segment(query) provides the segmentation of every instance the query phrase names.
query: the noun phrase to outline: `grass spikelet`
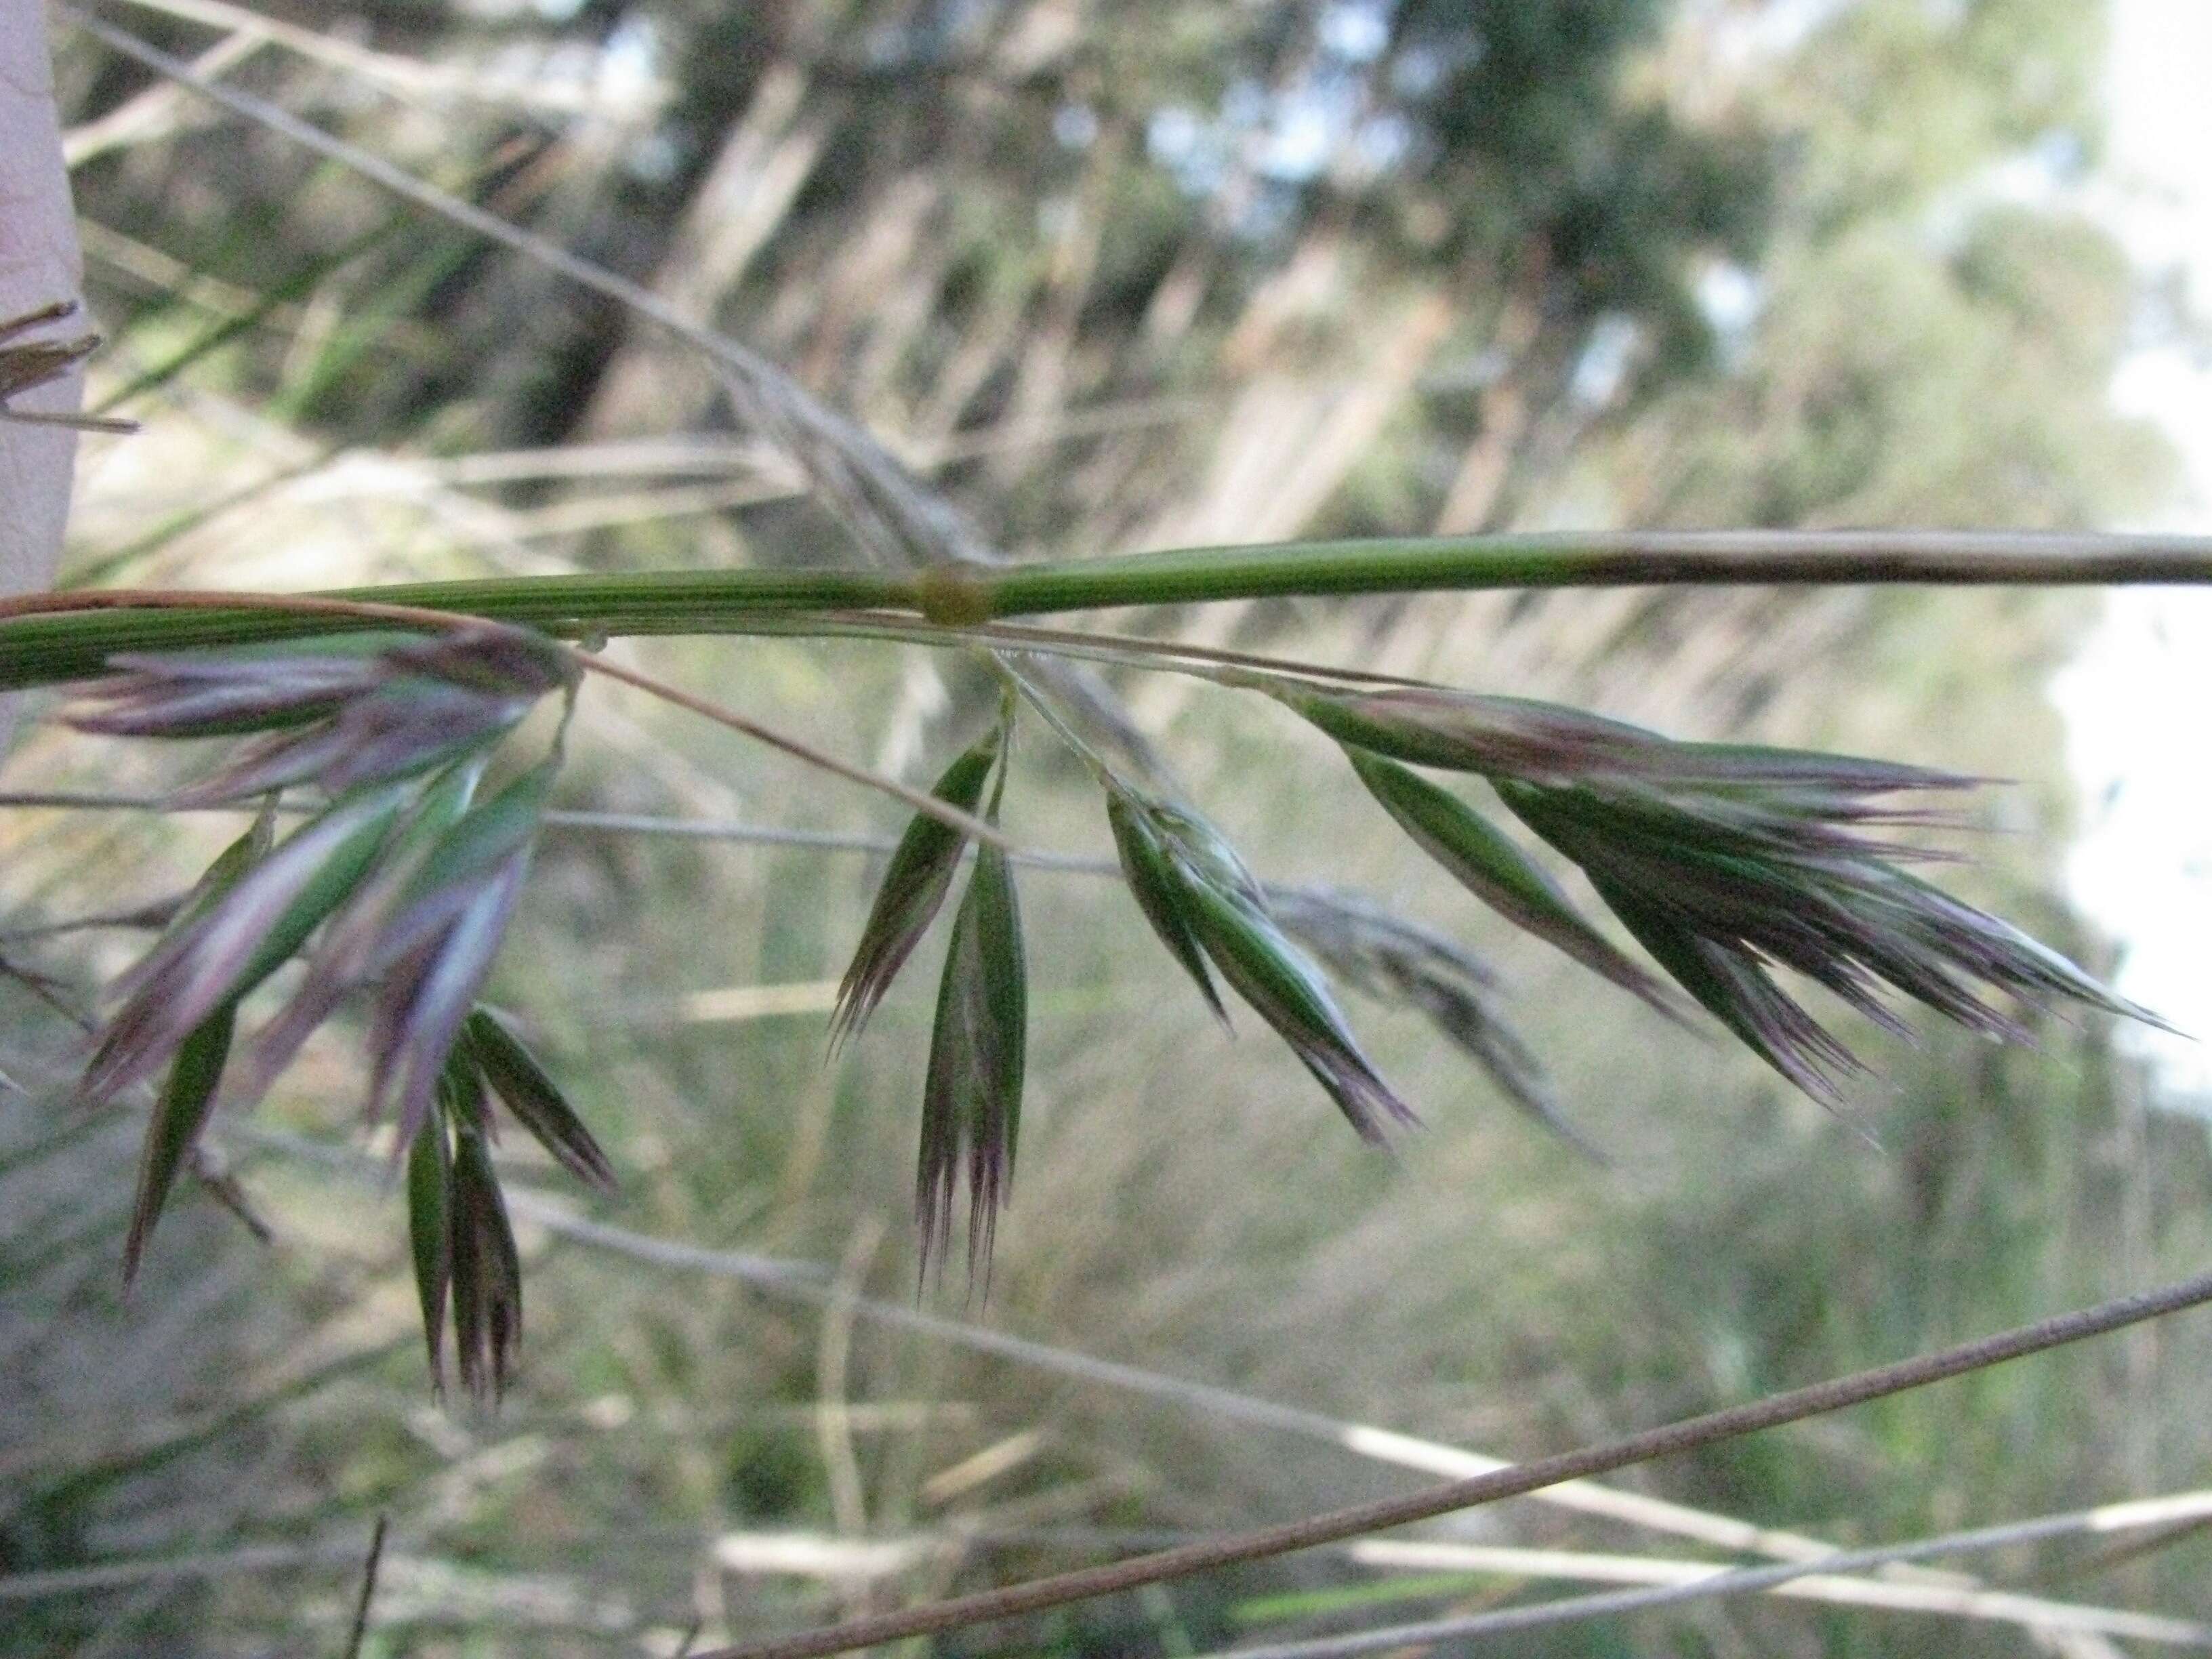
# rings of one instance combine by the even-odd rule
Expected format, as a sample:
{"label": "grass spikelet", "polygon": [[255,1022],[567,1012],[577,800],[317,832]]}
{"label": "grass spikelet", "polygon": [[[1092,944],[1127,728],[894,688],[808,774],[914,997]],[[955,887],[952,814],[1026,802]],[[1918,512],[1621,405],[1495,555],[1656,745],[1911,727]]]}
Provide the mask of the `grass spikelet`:
{"label": "grass spikelet", "polygon": [[307,822],[221,893],[189,909],[116,984],[120,1003],[102,1030],[78,1087],[84,1099],[100,1101],[154,1073],[215,1010],[243,996],[295,952],[321,923],[341,906],[371,866],[405,804],[404,787],[388,786],[348,797]]}
{"label": "grass spikelet", "polygon": [[[219,1004],[179,1044],[149,1124],[142,1151],[132,1212],[124,1249],[122,1274],[126,1290],[135,1279],[151,1235],[179,1170],[190,1157],[212,1109],[227,1061],[235,1025],[235,1000]],[[190,928],[234,886],[272,845],[275,817],[265,810],[246,833],[227,847],[185,896],[164,930],[172,935]]]}
{"label": "grass spikelet", "polygon": [[522,1334],[522,1303],[519,1255],[487,1142],[481,1079],[466,1062],[451,1066],[441,1079],[440,1100],[453,1131],[447,1206],[450,1296],[459,1377],[464,1389],[478,1402],[502,1395]]}
{"label": "grass spikelet", "polygon": [[1829,803],[1907,791],[1956,789],[1974,781],[1959,775],[1899,763],[1762,746],[1680,742],[1638,726],[1562,705],[1434,687],[1412,686],[1357,691],[1271,686],[1273,696],[1340,743],[1417,765],[1534,781],[1639,780],[1657,783],[1796,791]]}
{"label": "grass spikelet", "polygon": [[[926,1077],[915,1194],[923,1276],[949,1244],[951,1206],[964,1161],[969,1198],[968,1255],[971,1281],[981,1266],[987,1285],[998,1212],[1008,1202],[1015,1163],[1024,1074],[1026,1019],[1026,963],[1012,869],[1002,848],[981,846],[954,924],[941,979]],[[1003,763],[987,819],[995,824],[1006,776]]]}
{"label": "grass spikelet", "polygon": [[[832,1052],[861,1030],[939,909],[969,837],[933,817],[917,813],[893,851],[852,961],[842,981],[830,1023]],[[933,786],[932,794],[963,811],[973,813],[1003,744],[1003,731],[996,728],[957,757]]]}
{"label": "grass spikelet", "polygon": [[489,970],[524,882],[556,769],[550,760],[528,771],[457,820],[426,856],[374,954],[380,969],[370,1028],[371,1072],[367,1112],[374,1119],[393,1100],[403,1142],[424,1121],[441,1073]]}
{"label": "grass spikelet", "polygon": [[442,1101],[412,1142],[408,1152],[406,1183],[410,1249],[434,1393],[442,1397],[445,1383],[443,1351],[453,1258],[451,1209],[453,1167],[450,1128]]}
{"label": "grass spikelet", "polygon": [[300,992],[241,1055],[240,1094],[254,1098],[343,994],[373,975],[395,969],[405,1006],[386,1021],[371,1100],[380,1103],[394,1061],[405,1053],[403,1113],[410,1130],[426,1109],[434,1073],[489,966],[518,890],[554,763],[547,762],[485,808],[462,811],[489,751],[550,690],[573,690],[577,672],[568,653],[539,635],[484,623],[435,636],[372,633],[219,652],[118,657],[112,675],[81,687],[67,717],[82,731],[181,738],[259,734],[215,773],[175,798],[179,805],[208,804],[311,782],[335,798],[332,805],[219,895],[203,894],[114,988],[120,1005],[101,1033],[80,1088],[87,1098],[103,1099],[161,1067],[220,1006],[236,1002],[330,923],[330,933]]}
{"label": "grass spikelet", "polygon": [[449,1311],[461,1384],[474,1400],[498,1399],[513,1371],[523,1324],[519,1255],[488,1146],[492,1134],[488,1092],[532,1101],[517,1116],[568,1168],[598,1184],[611,1185],[611,1171],[599,1150],[527,1052],[489,1013],[475,1010],[464,1038],[453,1045],[438,1073],[433,1101],[404,1150],[410,1250],[434,1391],[443,1396],[445,1338]]}
{"label": "grass spikelet", "polygon": [[1123,790],[1109,803],[1127,872],[1133,847],[1137,854],[1130,884],[1154,929],[1205,991],[1211,991],[1211,979],[1179,949],[1179,941],[1195,945],[1236,992],[1282,1037],[1364,1139],[1381,1140],[1387,1122],[1415,1122],[1415,1115],[1382,1080],[1354,1039],[1319,969],[1286,937],[1270,913],[1265,891],[1219,832],[1197,814]]}
{"label": "grass spikelet", "polygon": [[479,1006],[471,1013],[465,1025],[465,1043],[490,1091],[547,1152],[579,1179],[602,1191],[612,1192],[617,1183],[612,1164],[557,1085],[527,1048],[495,1015]]}
{"label": "grass spikelet", "polygon": [[236,1066],[232,1087],[240,1102],[250,1103],[264,1095],[313,1030],[334,1012],[343,998],[366,983],[386,963],[380,951],[392,921],[432,849],[468,809],[483,768],[479,760],[452,767],[433,779],[412,799],[374,863],[322,931],[309,955],[306,973],[282,1009],[257,1031]]}
{"label": "grass spikelet", "polygon": [[1863,835],[1861,826],[1882,817],[1875,785],[1848,759],[1825,775],[1808,763],[1799,775],[1769,790],[1698,783],[1587,782],[1566,787],[1502,781],[1500,797],[1538,836],[1585,871],[1606,903],[1685,990],[1790,1082],[1831,1105],[1838,1101],[1841,1080],[1864,1067],[1770,975],[1771,966],[1792,969],[1893,1033],[1906,1028],[1882,998],[1887,988],[1990,1036],[2021,1041],[2028,1034],[2020,1016],[1982,994],[1994,990],[2033,1010],[2068,1001],[2153,1024],[2163,1024],[2026,935],[1898,867],[1892,859],[1907,852]]}
{"label": "grass spikelet", "polygon": [[135,1279],[147,1245],[178,1173],[198,1139],[214,1104],[229,1051],[235,1020],[235,1003],[224,1003],[192,1030],[179,1046],[150,1119],[142,1155],[137,1187],[123,1255],[123,1279],[126,1290]]}
{"label": "grass spikelet", "polygon": [[347,995],[374,985],[366,1115],[379,1118],[396,1096],[403,1146],[426,1117],[438,1076],[493,962],[525,877],[556,769],[550,760],[523,774],[488,800],[469,805],[477,769],[467,765],[448,770],[422,796],[378,866],[331,919],[290,1000],[253,1037],[240,1058],[236,1091],[242,1100],[258,1097]]}
{"label": "grass spikelet", "polygon": [[1276,888],[1268,892],[1269,908],[1282,928],[1316,954],[1332,974],[1369,995],[1421,1012],[1438,1035],[1476,1063],[1511,1102],[1538,1122],[1598,1162],[1607,1162],[1604,1153],[1566,1120],[1545,1067],[1508,1021],[1496,976],[1483,962],[1458,942],[1390,912],[1361,896],[1346,890]]}
{"label": "grass spikelet", "polygon": [[1165,848],[1149,824],[1146,810],[1121,793],[1109,791],[1106,801],[1107,816],[1120,862],[1129,890],[1156,935],[1191,978],[1211,1010],[1226,1030],[1231,1025],[1181,897],[1181,879]]}
{"label": "grass spikelet", "polygon": [[1363,1139],[1379,1143],[1389,1121],[1412,1125],[1419,1119],[1380,1077],[1355,1040],[1317,968],[1285,936],[1268,915],[1238,892],[1195,880],[1186,887],[1194,929],[1224,978],[1289,1045]]}
{"label": "grass spikelet", "polygon": [[1679,1018],[1674,1003],[1660,981],[1627,957],[1583,918],[1552,878],[1498,830],[1459,799],[1390,760],[1349,745],[1345,750],[1360,780],[1411,838],[1469,891],[1509,921],[1635,995],[1668,1018]]}
{"label": "grass spikelet", "polygon": [[211,805],[310,781],[337,795],[368,784],[424,774],[495,745],[549,692],[573,688],[576,672],[568,654],[550,641],[522,629],[483,623],[428,639],[409,635],[338,635],[279,647],[113,659],[116,673],[81,687],[65,718],[80,731],[113,735],[184,738],[259,733],[219,769],[175,795],[179,806]]}

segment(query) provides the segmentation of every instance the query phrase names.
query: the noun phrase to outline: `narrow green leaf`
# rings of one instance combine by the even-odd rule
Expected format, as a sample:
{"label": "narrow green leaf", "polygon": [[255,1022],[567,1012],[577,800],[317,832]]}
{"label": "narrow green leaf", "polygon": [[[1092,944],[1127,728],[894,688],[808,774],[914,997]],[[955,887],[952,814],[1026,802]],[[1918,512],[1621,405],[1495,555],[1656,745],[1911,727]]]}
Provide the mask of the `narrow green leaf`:
{"label": "narrow green leaf", "polygon": [[1468,890],[1509,921],[1632,994],[1669,1018],[1681,1016],[1660,981],[1619,950],[1582,916],[1549,875],[1491,823],[1453,794],[1397,763],[1354,745],[1344,750],[1362,781],[1411,838]]}
{"label": "narrow green leaf", "polygon": [[[399,213],[325,255],[311,260],[255,295],[243,309],[216,318],[194,336],[100,400],[94,408],[103,413],[163,386],[207,354],[261,325],[271,313],[306,297],[325,279],[416,222],[411,214]],[[91,573],[77,575],[78,585],[88,585],[98,578]]]}
{"label": "narrow green leaf", "polygon": [[444,1390],[443,1347],[452,1264],[451,1208],[453,1164],[447,1117],[442,1109],[434,1109],[411,1144],[408,1156],[407,1191],[412,1258],[434,1390],[441,1397]]}
{"label": "narrow green leaf", "polygon": [[216,1098],[234,1034],[236,1005],[227,1002],[195,1029],[179,1047],[149,1126],[143,1149],[136,1200],[124,1250],[123,1277],[126,1289],[136,1277],[146,1246],[182,1164],[204,1126]]}
{"label": "narrow green leaf", "polygon": [[480,1007],[470,1013],[463,1038],[489,1087],[545,1150],[580,1180],[604,1191],[612,1191],[617,1184],[612,1165],[558,1087],[530,1052],[495,1016]]}
{"label": "narrow green leaf", "polygon": [[[892,854],[852,962],[842,982],[830,1027],[832,1048],[859,1034],[934,917],[950,886],[969,837],[930,816],[916,815]],[[972,814],[1004,744],[1002,731],[995,729],[956,758],[931,790],[938,799]]]}
{"label": "narrow green leaf", "polygon": [[1157,936],[1190,976],[1217,1018],[1228,1029],[1231,1023],[1186,912],[1189,902],[1172,859],[1149,823],[1145,806],[1119,793],[1109,792],[1106,803],[1108,819],[1128,889]]}

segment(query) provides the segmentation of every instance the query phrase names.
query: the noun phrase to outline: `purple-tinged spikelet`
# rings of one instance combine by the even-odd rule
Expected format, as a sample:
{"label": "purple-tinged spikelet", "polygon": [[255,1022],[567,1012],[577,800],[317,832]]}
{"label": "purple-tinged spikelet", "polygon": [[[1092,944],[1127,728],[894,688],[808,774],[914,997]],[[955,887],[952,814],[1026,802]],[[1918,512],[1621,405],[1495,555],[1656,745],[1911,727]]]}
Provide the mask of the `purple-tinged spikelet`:
{"label": "purple-tinged spikelet", "polygon": [[1862,1069],[1855,1057],[1774,981],[1768,969],[1779,965],[1801,974],[1889,1030],[1905,1030],[1881,995],[1890,988],[1979,1032],[2014,1040],[2027,1035],[2018,1015],[1984,994],[1997,991],[2033,1009],[2069,1001],[2148,1023],[2161,1023],[2025,934],[1897,867],[1899,850],[1858,832],[1872,816],[1863,794],[1808,776],[1801,787],[1770,794],[1700,786],[1500,783],[1502,799],[1537,835],[1584,870],[1609,908],[1687,992],[1784,1075],[1816,1097],[1834,1104],[1841,1078]]}
{"label": "purple-tinged spikelet", "polygon": [[1464,803],[1395,762],[1480,774],[1540,839],[1580,866],[1617,918],[1683,989],[1795,1085],[1830,1104],[1860,1062],[1771,977],[1776,965],[1798,972],[1889,1030],[1905,1029],[1882,994],[1896,991],[1975,1030],[2008,1039],[2026,1035],[2019,1017],[1984,994],[1998,991],[2032,1008],[2067,1001],[2159,1024],[2027,935],[1905,872],[1899,863],[1943,857],[1872,830],[1958,823],[1956,814],[1922,804],[1929,794],[1968,787],[1975,779],[1879,760],[1759,746],[1676,742],[1642,728],[1552,704],[1417,687],[1349,690],[1305,684],[1273,693],[1344,745],[1360,776],[1419,844],[1509,919],[1650,999],[1650,980],[1576,916],[1559,890]]}
{"label": "purple-tinged spikelet", "polygon": [[[333,798],[319,813],[272,848],[270,813],[224,856],[176,912],[157,944],[115,983],[116,1010],[99,1035],[79,1087],[85,1097],[103,1100],[167,1068],[170,1076],[150,1126],[126,1254],[126,1273],[135,1267],[175,1174],[224,1088],[234,1103],[255,1100],[349,994],[372,993],[370,1114],[397,1102],[402,1156],[433,1116],[441,1091],[465,1085],[480,1097],[488,1071],[517,1115],[570,1164],[596,1179],[611,1179],[604,1156],[517,1042],[459,1042],[519,895],[557,762],[549,758],[483,802],[471,800],[490,751],[548,691],[574,690],[574,669],[564,651],[535,635],[487,623],[429,638],[368,634],[232,652],[119,658],[111,676],[82,689],[70,717],[81,729],[123,735],[204,738],[250,735],[244,750],[179,799],[218,801],[306,783]],[[483,1139],[483,1114],[449,1102],[430,1150],[410,1157],[410,1185],[427,1320],[450,1298],[460,1340],[462,1376],[473,1390],[503,1383],[520,1320],[519,1279]],[[232,1048],[241,1000],[303,951],[307,970],[277,1012]]]}
{"label": "purple-tinged spikelet", "polygon": [[425,773],[495,744],[546,694],[573,685],[575,671],[567,654],[548,640],[515,629],[484,624],[461,627],[437,638],[368,634],[222,652],[118,656],[113,675],[81,686],[65,718],[80,731],[119,736],[204,738],[261,733],[222,766],[178,793],[176,805],[204,805],[250,798],[271,789],[313,782],[335,796],[371,783]]}

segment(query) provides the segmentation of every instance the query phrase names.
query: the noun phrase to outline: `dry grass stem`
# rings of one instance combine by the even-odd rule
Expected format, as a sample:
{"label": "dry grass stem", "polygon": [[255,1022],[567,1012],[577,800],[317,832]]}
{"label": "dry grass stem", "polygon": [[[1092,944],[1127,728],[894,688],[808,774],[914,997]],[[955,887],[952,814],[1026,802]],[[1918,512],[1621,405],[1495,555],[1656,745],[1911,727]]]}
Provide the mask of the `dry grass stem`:
{"label": "dry grass stem", "polygon": [[[1538,1490],[1545,1486],[1671,1455],[1905,1392],[2212,1302],[2212,1274],[2202,1274],[2156,1291],[2125,1297],[1976,1340],[1578,1450],[1549,1456],[1403,1498],[1385,1499],[1117,1563],[868,1618],[814,1632],[724,1647],[698,1659],[811,1659],[910,1637],[1023,1614],[1372,1533]],[[1786,1578],[1806,1570],[1793,1563],[1778,1571]]]}

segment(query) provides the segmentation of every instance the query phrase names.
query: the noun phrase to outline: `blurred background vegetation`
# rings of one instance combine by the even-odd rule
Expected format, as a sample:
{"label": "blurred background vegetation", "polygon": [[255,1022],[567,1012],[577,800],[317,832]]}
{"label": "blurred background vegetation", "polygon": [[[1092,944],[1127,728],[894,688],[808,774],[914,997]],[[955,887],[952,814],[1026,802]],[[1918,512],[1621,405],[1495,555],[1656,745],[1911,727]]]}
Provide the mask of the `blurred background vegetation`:
{"label": "blurred background vegetation", "polygon": [[[2170,320],[2075,198],[2099,165],[2100,6],[2077,0],[399,0],[263,7],[276,33],[205,0],[144,0],[108,14],[145,37],[620,272],[772,356],[830,404],[861,418],[1017,556],[1340,533],[1603,526],[2106,526],[2155,503],[2172,476],[2160,441],[2109,412],[2106,386],[2128,339]],[[545,1048],[623,1173],[599,1220],[653,1237],[822,1265],[814,1303],[604,1248],[553,1224],[586,1207],[520,1136],[506,1144],[528,1261],[524,1378],[495,1417],[431,1403],[395,1195],[353,1125],[354,1051],[320,1038],[261,1115],[217,1136],[274,1243],[188,1194],[127,1304],[116,1288],[137,1124],[67,1109],[72,1018],[142,939],[129,927],[42,931],[172,893],[235,830],[222,818],[18,809],[3,816],[7,1070],[31,1086],[0,1117],[0,1647],[85,1655],[338,1651],[373,1517],[393,1521],[367,1653],[664,1654],[1404,1487],[1415,1475],[1280,1430],[1029,1367],[860,1316],[856,1296],[912,1305],[911,1172],[927,991],[917,973],[853,1054],[824,1064],[823,1017],[869,897],[870,860],[821,846],[568,830],[550,836],[494,988]],[[2212,1157],[2094,1029],[2051,1028],[2033,1054],[1936,1031],[1917,1052],[1861,1032],[1888,1076],[1844,1122],[1519,939],[1417,860],[1312,740],[1278,717],[1174,681],[1123,688],[1191,789],[1271,877],[1358,887],[1484,951],[1598,1165],[1533,1121],[1406,1011],[1358,1005],[1378,1057],[1431,1126],[1378,1157],[1264,1036],[1227,1045],[1110,882],[1024,877],[1034,985],[1029,1127],[989,1299],[932,1291],[928,1310],[1279,1403],[1520,1457],[1651,1424],[2140,1286],[2205,1259]],[[60,24],[56,46],[94,313],[110,338],[93,394],[145,430],[88,443],[66,581],[285,586],[437,575],[849,559],[842,533],[732,420],[709,374],[617,310],[126,63]],[[2101,947],[2050,897],[2072,799],[2041,682],[2093,612],[2079,596],[1751,590],[1262,604],[1142,619],[1179,635],[1578,702],[1678,733],[1836,746],[2009,778],[1960,888],[2096,963]],[[1617,1484],[1844,1543],[1880,1540],[2206,1482],[2209,1334],[2185,1321],[1634,1474]],[[1499,1577],[1414,1577],[1334,1553],[1304,1556],[919,1650],[1163,1655],[1554,1592]],[[726,641],[636,649],[761,717],[917,778],[972,732],[988,690],[942,661],[883,647]],[[586,696],[562,805],[848,836],[895,829],[888,805],[599,685]],[[1856,1655],[2122,1650],[1923,1615],[1739,1599],[1514,1639],[1516,1652]],[[2124,1559],[2056,1547],[1978,1564],[2008,1586],[2212,1619],[2212,1542],[2196,1532]],[[12,759],[12,788],[147,791],[177,775],[167,757],[35,729]],[[1007,810],[1025,844],[1103,853],[1095,794],[1032,736]],[[1437,1537],[1704,1556],[1698,1546],[1523,1502],[1431,1530]]]}

